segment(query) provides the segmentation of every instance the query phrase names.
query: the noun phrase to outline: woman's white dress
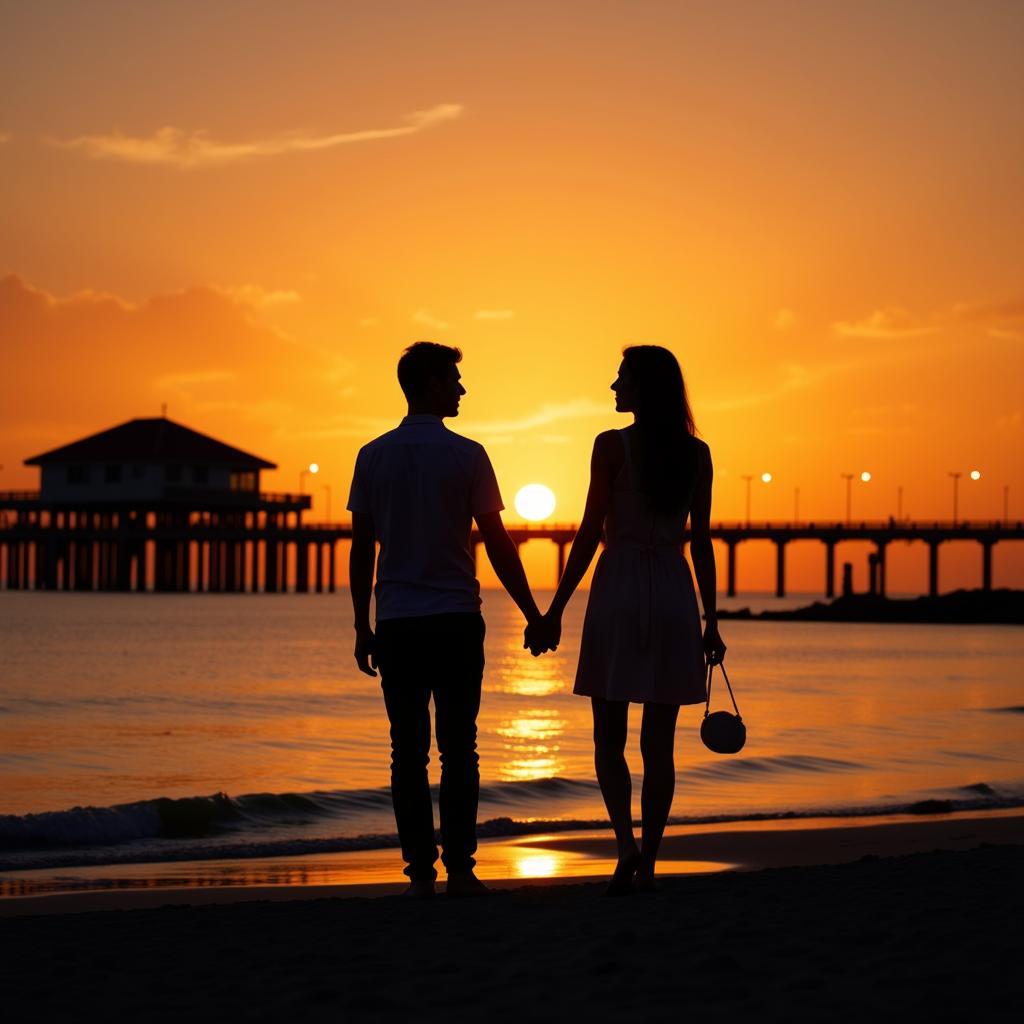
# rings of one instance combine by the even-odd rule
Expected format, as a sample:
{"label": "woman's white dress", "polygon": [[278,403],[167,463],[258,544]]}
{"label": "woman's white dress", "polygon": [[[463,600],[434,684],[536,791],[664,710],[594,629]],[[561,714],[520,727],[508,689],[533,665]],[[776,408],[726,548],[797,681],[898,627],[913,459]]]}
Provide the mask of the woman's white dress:
{"label": "woman's white dress", "polygon": [[[583,628],[574,693],[617,701],[686,705],[705,702],[705,672],[701,620],[692,576],[683,552],[684,534],[693,494],[693,487],[683,509],[670,515],[653,513],[638,486],[627,434],[619,430],[626,457],[614,483],[604,529],[605,546],[594,572]],[[706,458],[706,445],[701,444],[700,458]]]}

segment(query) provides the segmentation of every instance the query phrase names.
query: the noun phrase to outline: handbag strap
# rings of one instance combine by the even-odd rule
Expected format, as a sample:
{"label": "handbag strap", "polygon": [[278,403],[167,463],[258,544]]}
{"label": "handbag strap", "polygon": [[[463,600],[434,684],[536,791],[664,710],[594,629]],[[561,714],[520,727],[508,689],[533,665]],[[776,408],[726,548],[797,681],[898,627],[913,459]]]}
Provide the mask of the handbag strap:
{"label": "handbag strap", "polygon": [[712,682],[713,671],[716,664],[720,667],[724,678],[738,719],[741,719],[737,704],[723,662],[713,662],[709,661],[707,668],[707,679],[706,688],[707,692],[704,716],[705,718],[709,715],[710,706]]}

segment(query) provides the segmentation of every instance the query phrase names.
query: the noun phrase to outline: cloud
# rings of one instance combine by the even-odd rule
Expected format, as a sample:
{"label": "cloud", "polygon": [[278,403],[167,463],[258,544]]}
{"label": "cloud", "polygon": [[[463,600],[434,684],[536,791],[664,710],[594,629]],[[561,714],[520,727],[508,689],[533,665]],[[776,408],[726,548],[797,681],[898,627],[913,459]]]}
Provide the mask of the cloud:
{"label": "cloud", "polygon": [[842,336],[875,339],[895,339],[915,337],[934,333],[940,329],[936,324],[923,322],[908,311],[899,307],[888,307],[875,311],[858,321],[841,321],[833,324],[833,331]]}
{"label": "cloud", "polygon": [[481,320],[504,320],[511,319],[514,315],[513,310],[498,309],[496,310],[480,310],[474,313],[474,319]]}
{"label": "cloud", "polygon": [[[489,444],[510,442],[515,435],[554,423],[569,420],[606,417],[614,411],[611,402],[599,402],[591,399],[581,398],[559,403],[547,403],[519,418],[504,420],[476,420],[460,416],[453,424],[453,428],[459,433],[474,437],[486,437]],[[331,422],[316,428],[289,431],[287,436],[313,440],[324,440],[343,437],[366,438],[394,428],[395,422],[390,418],[341,413]],[[563,435],[545,433],[540,439],[548,443],[562,443]]]}
{"label": "cloud", "polygon": [[255,284],[243,284],[235,286],[215,286],[216,290],[237,302],[258,309],[287,304],[293,304],[301,301],[301,295],[296,291],[289,289],[267,289]]}
{"label": "cloud", "polygon": [[234,379],[236,375],[234,371],[225,369],[212,369],[198,372],[183,372],[167,373],[156,378],[153,383],[158,390],[174,390],[187,393],[197,386],[210,385],[217,385]]}
{"label": "cloud", "polygon": [[1019,323],[1024,324],[1024,299],[1020,299],[993,303],[957,303],[950,309],[950,317],[954,319],[985,323]]}
{"label": "cloud", "polygon": [[893,307],[877,310],[858,321],[843,321],[833,324],[833,330],[841,336],[877,339],[900,339],[932,334],[949,327],[960,325],[976,326],[985,329],[990,337],[1003,340],[1019,340],[1024,338],[1024,300],[1013,300],[995,303],[957,303],[947,309],[934,312],[926,316],[917,316],[900,307]]}
{"label": "cloud", "polygon": [[165,401],[171,418],[277,461],[290,457],[281,440],[285,428],[315,419],[315,410],[336,407],[339,392],[352,381],[352,363],[337,350],[297,340],[261,321],[250,302],[236,300],[219,288],[203,286],[152,296],[136,303],[91,290],[57,297],[12,275],[0,279],[0,374],[0,463],[14,467],[29,455],[133,417],[156,415]]}
{"label": "cloud", "polygon": [[449,323],[437,317],[428,309],[424,308],[420,308],[411,317],[412,322],[421,325],[437,330],[445,330],[450,327]]}
{"label": "cloud", "polygon": [[807,390],[816,386],[826,378],[858,369],[866,363],[864,359],[835,361],[810,367],[797,363],[784,364],[780,368],[780,378],[774,385],[762,391],[735,394],[701,402],[701,411],[728,412],[770,402],[797,391]]}
{"label": "cloud", "polygon": [[172,126],[164,126],[148,137],[129,136],[117,131],[104,135],[87,135],[67,140],[50,140],[52,145],[81,152],[92,159],[105,159],[186,169],[220,165],[257,158],[324,150],[351,144],[412,135],[460,117],[464,108],[459,104],[440,104],[427,110],[410,113],[403,118],[406,123],[398,127],[371,129],[325,135],[314,135],[295,132],[269,138],[238,142],[225,142],[210,138],[202,131],[189,132]]}
{"label": "cloud", "polygon": [[614,405],[609,401],[600,402],[589,398],[579,398],[557,403],[545,403],[533,411],[517,419],[501,420],[467,420],[461,421],[466,429],[474,434],[487,435],[492,434],[503,435],[520,433],[553,423],[569,420],[606,417],[614,411]]}
{"label": "cloud", "polygon": [[780,308],[776,313],[773,322],[774,329],[778,331],[787,331],[794,327],[797,321],[796,314],[791,309],[785,308]]}

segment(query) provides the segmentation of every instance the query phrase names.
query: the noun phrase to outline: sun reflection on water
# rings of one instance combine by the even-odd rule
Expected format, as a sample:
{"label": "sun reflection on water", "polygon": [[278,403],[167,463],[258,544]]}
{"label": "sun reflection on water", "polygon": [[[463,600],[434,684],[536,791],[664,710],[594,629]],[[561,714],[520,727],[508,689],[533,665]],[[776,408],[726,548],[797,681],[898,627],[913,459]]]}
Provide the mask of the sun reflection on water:
{"label": "sun reflection on water", "polygon": [[501,692],[512,693],[527,697],[541,697],[569,691],[569,683],[563,672],[564,666],[561,658],[553,655],[537,658],[524,657],[521,635],[511,633],[502,655],[499,670],[491,674],[489,688]]}
{"label": "sun reflection on water", "polygon": [[500,768],[501,778],[506,781],[527,781],[555,776],[564,769],[564,760],[558,756],[560,745],[556,742],[564,733],[568,723],[554,709],[523,709],[514,716],[503,720],[494,732],[505,740],[503,746],[507,756]]}
{"label": "sun reflection on water", "polygon": [[531,853],[515,860],[514,866],[516,877],[525,878],[546,878],[555,877],[559,874],[560,858],[557,854],[551,853],[539,854]]}

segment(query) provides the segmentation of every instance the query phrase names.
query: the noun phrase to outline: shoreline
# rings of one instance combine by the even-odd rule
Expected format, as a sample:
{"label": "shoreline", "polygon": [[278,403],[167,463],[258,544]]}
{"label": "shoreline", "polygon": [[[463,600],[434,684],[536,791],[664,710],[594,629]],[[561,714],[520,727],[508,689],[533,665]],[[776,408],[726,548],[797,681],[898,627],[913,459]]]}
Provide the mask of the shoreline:
{"label": "shoreline", "polygon": [[[0,878],[12,872],[194,862],[278,858],[397,849],[399,845],[397,833],[373,832],[342,836],[217,842],[217,833],[209,835],[210,845],[198,845],[203,836],[181,836],[183,842],[196,841],[192,847],[117,850],[115,841],[80,847],[56,844],[33,848],[28,841],[21,850],[15,842],[0,852]],[[921,816],[1000,811],[1015,813],[1024,807],[1024,797],[1002,795],[983,782],[961,788],[972,796],[924,798],[908,802],[830,808],[826,807],[671,816],[668,826],[709,826],[754,824],[792,821],[889,820],[901,816]],[[594,831],[611,827],[605,818],[516,818],[500,816],[478,822],[478,840],[504,839],[550,833]],[[163,798],[99,809],[107,811],[128,811],[146,806],[165,805],[173,809],[179,804],[192,805],[199,801],[230,800],[225,793],[208,797],[171,799]],[[77,807],[70,810],[23,815],[20,820],[52,819],[96,811],[91,807]],[[140,838],[169,843],[174,837],[157,834]],[[577,780],[554,777],[547,783],[578,784]],[[388,790],[366,791],[390,801]],[[18,820],[18,816],[5,816],[10,820]]]}
{"label": "shoreline", "polygon": [[[263,901],[304,901],[328,898],[383,897],[398,894],[405,885],[397,849],[272,858],[97,866],[71,873],[66,869],[38,869],[0,874],[0,918],[113,910],[132,910],[164,906]],[[966,850],[982,845],[1024,845],[1024,808],[1015,814],[1003,809],[927,816],[903,815],[880,822],[877,818],[797,819],[668,827],[658,863],[661,877],[755,872],[767,869],[821,866],[935,850]],[[529,885],[557,886],[606,879],[614,866],[614,842],[607,828],[579,833],[563,832],[482,840],[478,854],[478,874],[494,887],[503,890]]]}

